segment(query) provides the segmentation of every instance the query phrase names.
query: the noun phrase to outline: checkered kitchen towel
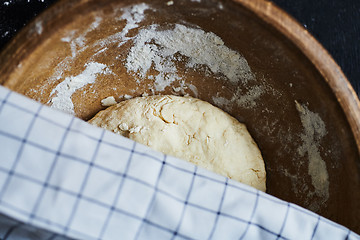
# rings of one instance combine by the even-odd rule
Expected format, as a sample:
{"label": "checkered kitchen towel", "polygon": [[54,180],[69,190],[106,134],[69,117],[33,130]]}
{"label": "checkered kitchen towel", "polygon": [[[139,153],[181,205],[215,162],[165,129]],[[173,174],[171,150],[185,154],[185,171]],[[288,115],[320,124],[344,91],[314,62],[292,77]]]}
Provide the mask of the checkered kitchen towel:
{"label": "checkered kitchen towel", "polygon": [[0,86],[0,238],[5,239],[66,239],[70,238],[85,239],[360,239],[358,235],[341,226],[300,207],[283,201],[244,185],[207,171],[181,160],[159,153],[126,138],[92,126],[81,120],[54,110],[8,90]]}

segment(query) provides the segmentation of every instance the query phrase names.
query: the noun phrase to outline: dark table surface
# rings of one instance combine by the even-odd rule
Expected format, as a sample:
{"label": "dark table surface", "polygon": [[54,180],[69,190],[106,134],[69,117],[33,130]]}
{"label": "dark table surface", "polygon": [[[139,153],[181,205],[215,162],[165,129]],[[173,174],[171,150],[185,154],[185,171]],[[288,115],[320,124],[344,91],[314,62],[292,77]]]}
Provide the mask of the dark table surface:
{"label": "dark table surface", "polygon": [[[357,93],[360,97],[360,0],[274,0],[272,1],[290,14],[308,29],[308,30],[330,53],[343,70]],[[37,15],[52,4],[58,0],[0,0],[0,49],[4,47],[18,31]]]}

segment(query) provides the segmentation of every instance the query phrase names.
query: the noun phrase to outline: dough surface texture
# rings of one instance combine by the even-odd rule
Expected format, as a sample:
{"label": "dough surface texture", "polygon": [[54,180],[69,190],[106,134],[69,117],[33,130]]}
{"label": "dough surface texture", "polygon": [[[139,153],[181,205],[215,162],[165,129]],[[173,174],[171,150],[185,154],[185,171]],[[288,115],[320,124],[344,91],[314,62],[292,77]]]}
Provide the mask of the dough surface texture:
{"label": "dough surface texture", "polygon": [[266,175],[264,163],[259,149],[247,130],[246,126],[218,108],[206,102],[190,97],[167,96],[153,96],[133,98],[119,103],[99,112],[89,123],[122,135],[156,150],[188,161],[206,169],[254,187],[262,191],[266,191]]}

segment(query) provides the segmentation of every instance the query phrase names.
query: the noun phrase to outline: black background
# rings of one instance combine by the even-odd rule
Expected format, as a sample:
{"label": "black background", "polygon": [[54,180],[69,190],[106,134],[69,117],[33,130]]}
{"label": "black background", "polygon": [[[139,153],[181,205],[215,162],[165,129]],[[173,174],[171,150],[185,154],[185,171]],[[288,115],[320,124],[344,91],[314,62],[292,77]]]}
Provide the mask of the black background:
{"label": "black background", "polygon": [[[285,10],[302,24],[331,54],[343,70],[359,96],[360,96],[360,0],[273,0],[273,2]],[[4,47],[9,40],[24,26],[31,20],[57,0],[0,0],[0,49]]]}

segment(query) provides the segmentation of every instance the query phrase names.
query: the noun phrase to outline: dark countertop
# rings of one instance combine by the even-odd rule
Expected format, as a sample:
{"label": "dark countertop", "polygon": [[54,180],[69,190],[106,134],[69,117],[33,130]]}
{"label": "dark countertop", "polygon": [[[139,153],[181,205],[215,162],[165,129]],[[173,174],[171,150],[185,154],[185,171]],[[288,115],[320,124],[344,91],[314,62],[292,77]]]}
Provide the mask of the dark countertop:
{"label": "dark countertop", "polygon": [[[273,2],[285,10],[307,28],[308,30],[330,53],[343,70],[359,96],[360,96],[360,0],[320,0],[316,1],[308,0],[291,1],[287,0],[273,0]],[[3,0],[0,4],[0,49],[27,23],[45,9],[57,0]]]}

